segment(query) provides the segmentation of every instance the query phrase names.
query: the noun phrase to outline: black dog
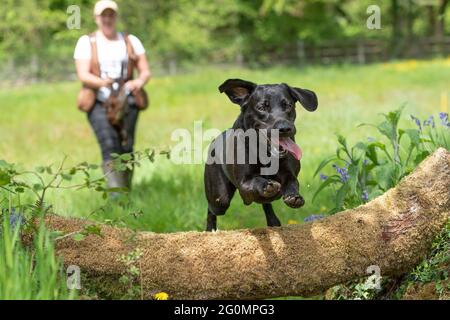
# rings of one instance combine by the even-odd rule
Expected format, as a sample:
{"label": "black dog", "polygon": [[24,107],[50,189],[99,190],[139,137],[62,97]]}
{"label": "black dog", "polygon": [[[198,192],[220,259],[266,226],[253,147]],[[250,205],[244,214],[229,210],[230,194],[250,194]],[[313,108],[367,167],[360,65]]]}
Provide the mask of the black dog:
{"label": "black dog", "polygon": [[[274,157],[272,150],[275,146],[277,151],[275,156],[279,162],[279,168],[276,173],[268,175],[261,174],[261,169],[268,166],[259,162],[255,163],[242,163],[236,162],[236,154],[237,150],[235,143],[230,146],[226,131],[212,142],[209,151],[209,160],[205,168],[205,191],[208,202],[207,231],[216,230],[217,215],[224,215],[237,188],[246,206],[253,202],[262,204],[265,213],[268,226],[281,226],[280,222],[273,210],[271,202],[282,197],[284,202],[290,207],[298,208],[304,205],[304,200],[299,191],[299,184],[297,180],[300,168],[301,149],[295,144],[294,139],[296,128],[294,123],[296,118],[295,103],[300,102],[307,111],[315,111],[318,105],[316,94],[309,90],[291,87],[285,84],[258,85],[254,83],[238,79],[229,79],[218,88],[221,93],[225,92],[233,103],[240,105],[242,111],[231,129],[245,133],[250,130],[258,132],[278,132],[278,139],[272,138],[272,135],[266,133],[266,139],[269,143],[268,150]],[[222,153],[221,157],[225,157],[227,153],[233,152],[233,162],[215,163],[209,162],[218,152]],[[251,146],[246,142],[244,146],[244,152],[248,159],[251,152]],[[258,144],[262,138],[259,134]]]}

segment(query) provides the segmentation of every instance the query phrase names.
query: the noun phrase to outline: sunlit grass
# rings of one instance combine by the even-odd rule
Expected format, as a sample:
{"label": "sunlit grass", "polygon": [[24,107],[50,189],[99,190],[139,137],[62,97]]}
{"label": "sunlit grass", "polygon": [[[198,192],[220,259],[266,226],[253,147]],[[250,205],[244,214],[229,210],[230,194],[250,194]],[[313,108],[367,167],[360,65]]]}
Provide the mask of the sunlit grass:
{"label": "sunlit grass", "polygon": [[19,228],[11,228],[9,221],[9,215],[3,214],[0,218],[1,222],[0,235],[0,300],[58,300],[73,299],[78,294],[74,291],[69,292],[67,288],[65,274],[63,270],[61,261],[55,258],[53,244],[50,240],[50,234],[42,227],[34,234],[34,238],[29,246],[25,247],[21,241],[20,237]]}
{"label": "sunlit grass", "polygon": [[[320,196],[314,204],[310,201],[319,181],[312,178],[316,165],[326,156],[334,152],[336,147],[335,133],[339,132],[347,137],[351,144],[376,133],[370,129],[356,127],[362,122],[378,122],[378,114],[392,110],[406,103],[403,122],[407,122],[410,113],[425,118],[440,111],[443,94],[449,93],[450,66],[447,59],[424,62],[411,61],[365,66],[338,66],[299,68],[293,67],[276,67],[259,70],[204,67],[193,73],[153,79],[148,88],[152,105],[139,118],[136,149],[154,147],[163,151],[176,143],[171,140],[171,133],[178,128],[186,128],[192,132],[194,121],[203,120],[203,129],[216,128],[222,130],[231,126],[239,111],[239,107],[230,103],[226,96],[218,92],[217,87],[228,78],[241,78],[259,83],[277,83],[282,82],[316,91],[319,98],[319,109],[312,114],[297,106],[297,141],[304,151],[300,178],[301,192],[308,203],[301,209],[289,209],[280,201],[274,205],[283,223],[295,221],[301,222],[306,215],[323,213],[331,208],[326,194]],[[69,155],[68,163],[73,164],[84,161],[100,163],[100,155],[97,144],[86,119],[86,115],[75,109],[75,98],[80,84],[66,82],[0,90],[0,157],[10,162],[20,163],[27,168],[60,162],[64,155]],[[206,216],[206,202],[204,198],[202,165],[176,165],[162,156],[153,164],[147,163],[136,171],[134,188],[128,205],[120,206],[113,204],[103,213],[93,217],[100,220],[126,216],[125,220],[128,225],[135,228],[163,232],[182,230],[203,230]],[[103,204],[101,196],[85,191],[57,191],[49,196],[56,212],[66,215],[84,216]],[[227,229],[260,226],[266,225],[261,208],[256,205],[245,207],[237,195],[227,215],[218,219],[219,229]],[[127,216],[128,212],[142,210],[144,214],[136,218]]]}

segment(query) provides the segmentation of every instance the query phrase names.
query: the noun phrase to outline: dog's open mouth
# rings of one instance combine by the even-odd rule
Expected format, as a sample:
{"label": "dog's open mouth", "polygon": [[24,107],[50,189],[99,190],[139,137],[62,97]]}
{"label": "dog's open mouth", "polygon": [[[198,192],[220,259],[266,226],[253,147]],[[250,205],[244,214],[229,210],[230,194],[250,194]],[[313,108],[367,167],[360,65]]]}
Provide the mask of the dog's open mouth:
{"label": "dog's open mouth", "polygon": [[279,138],[272,137],[268,137],[267,133],[262,132],[265,137],[270,144],[269,148],[272,155],[281,158],[285,157],[289,152],[293,155],[295,159],[300,160],[303,153],[300,147],[289,137],[277,137]]}
{"label": "dog's open mouth", "polygon": [[280,137],[279,139],[273,138],[271,138],[271,142],[272,146],[276,148],[281,156],[286,156],[288,152],[289,153],[293,155],[295,159],[300,160],[302,156],[302,151],[300,147],[289,137]]}

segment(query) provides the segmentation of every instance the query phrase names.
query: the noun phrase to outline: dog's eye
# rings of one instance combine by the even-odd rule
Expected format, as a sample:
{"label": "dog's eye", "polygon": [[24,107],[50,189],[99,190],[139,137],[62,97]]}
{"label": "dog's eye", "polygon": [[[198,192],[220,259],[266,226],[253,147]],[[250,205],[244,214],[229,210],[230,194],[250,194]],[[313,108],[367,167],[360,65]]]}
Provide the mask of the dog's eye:
{"label": "dog's eye", "polygon": [[282,103],[283,108],[288,111],[291,109],[293,105],[291,105],[293,104],[285,100],[283,100]]}

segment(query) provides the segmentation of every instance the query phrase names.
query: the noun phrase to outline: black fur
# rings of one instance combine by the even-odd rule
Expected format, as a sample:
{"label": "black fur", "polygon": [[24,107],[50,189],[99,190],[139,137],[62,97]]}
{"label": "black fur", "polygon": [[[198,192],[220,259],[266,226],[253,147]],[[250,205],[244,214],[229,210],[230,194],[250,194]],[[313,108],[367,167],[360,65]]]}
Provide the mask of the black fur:
{"label": "black fur", "polygon": [[[207,231],[216,230],[217,215],[224,215],[236,190],[237,190],[247,206],[253,202],[262,204],[265,213],[268,226],[278,226],[282,225],[272,209],[271,202],[282,197],[284,202],[292,208],[298,208],[304,205],[304,200],[299,191],[299,185],[297,178],[300,171],[300,162],[289,153],[279,158],[279,170],[276,175],[266,176],[261,175],[262,163],[252,164],[220,164],[214,163],[205,165],[205,191],[208,202]],[[317,110],[318,102],[315,93],[309,90],[292,87],[286,84],[278,84],[258,85],[251,82],[238,79],[229,79],[219,87],[219,91],[226,93],[230,100],[241,107],[241,112],[231,129],[241,129],[245,132],[250,129],[260,130],[264,129],[269,130],[273,129],[278,130],[280,137],[290,137],[293,141],[296,132],[295,123],[296,116],[295,103],[300,102],[306,110],[311,111]],[[219,148],[216,138],[210,145],[210,156],[215,154]],[[231,151],[223,147],[225,154]],[[225,137],[227,132],[223,132],[221,137]],[[249,152],[246,145],[245,153]]]}

